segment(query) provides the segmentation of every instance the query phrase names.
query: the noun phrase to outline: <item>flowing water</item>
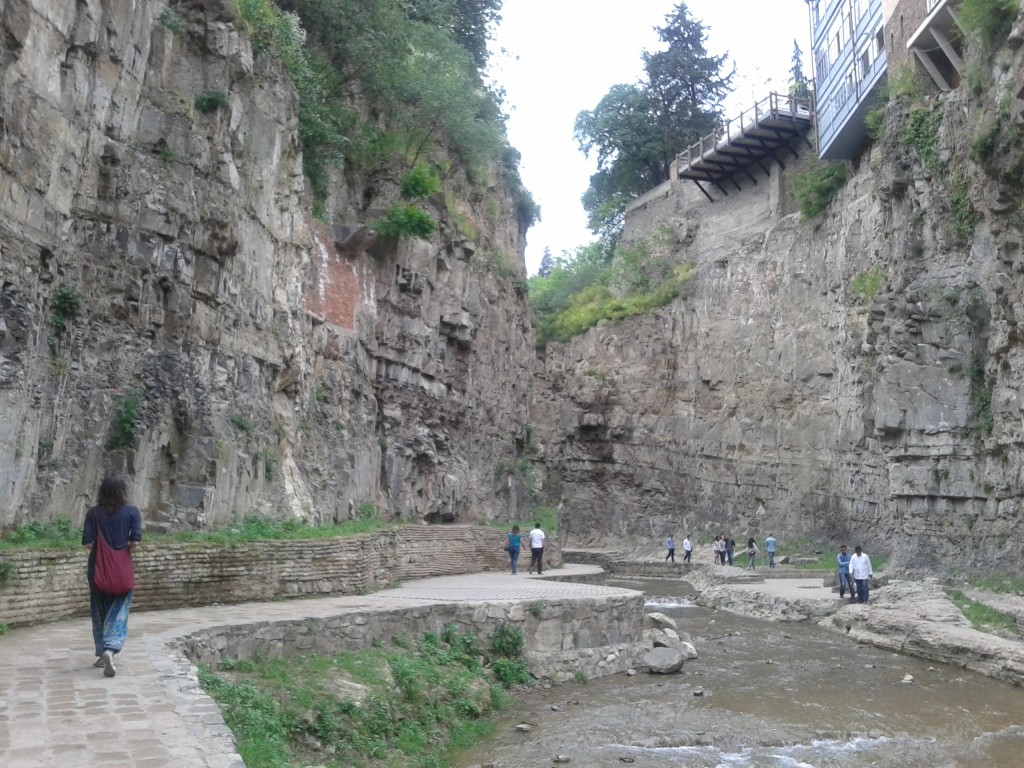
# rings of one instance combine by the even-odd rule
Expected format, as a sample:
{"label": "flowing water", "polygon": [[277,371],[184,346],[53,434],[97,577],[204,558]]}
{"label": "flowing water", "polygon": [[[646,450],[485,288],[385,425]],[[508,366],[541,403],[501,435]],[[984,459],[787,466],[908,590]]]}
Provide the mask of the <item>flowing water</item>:
{"label": "flowing water", "polygon": [[[555,756],[568,756],[572,767],[601,768],[633,763],[638,766],[864,768],[1024,768],[1024,689],[965,671],[861,645],[808,624],[771,623],[698,607],[685,597],[688,586],[678,581],[609,581],[608,584],[647,592],[649,610],[673,616],[682,632],[689,632],[700,655],[676,675],[620,674],[583,683],[517,693],[517,705],[502,713],[493,738],[454,757],[455,768],[490,764],[496,768],[553,767]],[[532,725],[528,733],[515,730],[521,722]]]}

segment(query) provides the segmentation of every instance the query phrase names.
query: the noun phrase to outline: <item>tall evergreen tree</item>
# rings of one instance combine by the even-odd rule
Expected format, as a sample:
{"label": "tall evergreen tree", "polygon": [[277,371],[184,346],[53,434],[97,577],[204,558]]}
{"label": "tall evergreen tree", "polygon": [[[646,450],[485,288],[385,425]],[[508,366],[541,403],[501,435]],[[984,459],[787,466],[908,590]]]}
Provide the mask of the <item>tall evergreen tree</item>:
{"label": "tall evergreen tree", "polygon": [[794,48],[790,73],[791,77],[789,88],[790,95],[799,98],[807,98],[810,94],[810,89],[808,81],[804,73],[803,63],[802,59],[803,53],[796,39],[794,39]]}
{"label": "tall evergreen tree", "polygon": [[666,50],[643,53],[645,76],[639,83],[614,85],[593,110],[580,112],[575,121],[575,136],[583,153],[596,152],[598,169],[582,199],[591,229],[602,236],[614,238],[621,226],[622,215],[627,202],[668,179],[671,164],[677,154],[714,128],[720,118],[720,103],[729,92],[734,71],[725,72],[728,55],[709,55],[706,46],[707,28],[691,15],[685,2],[679,2],[665,20],[664,26],[655,28]]}
{"label": "tall evergreen tree", "polygon": [[554,258],[551,253],[550,247],[545,246],[538,270],[537,276],[542,277],[548,277],[551,273],[555,266]]}

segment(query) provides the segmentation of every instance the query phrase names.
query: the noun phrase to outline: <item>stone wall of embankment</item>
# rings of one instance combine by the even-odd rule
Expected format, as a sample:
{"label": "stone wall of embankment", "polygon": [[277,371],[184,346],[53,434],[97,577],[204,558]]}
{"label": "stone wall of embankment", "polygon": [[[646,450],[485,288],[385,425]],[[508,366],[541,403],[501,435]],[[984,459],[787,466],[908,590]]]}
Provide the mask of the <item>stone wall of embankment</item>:
{"label": "stone wall of embankment", "polygon": [[222,659],[276,658],[308,653],[329,654],[368,647],[376,640],[388,643],[397,637],[416,638],[429,631],[440,636],[446,626],[455,625],[460,633],[477,637],[484,648],[500,625],[510,624],[523,632],[527,664],[536,677],[564,681],[581,672],[590,678],[624,671],[639,664],[639,655],[651,647],[643,639],[643,594],[636,592],[588,597],[548,599],[528,605],[521,601],[463,602],[345,612],[334,616],[304,618],[291,621],[209,627],[187,636],[178,643],[179,649],[193,664],[216,667]]}
{"label": "stone wall of embankment", "polygon": [[[232,544],[197,542],[145,542],[135,553],[137,583],[133,605],[138,609],[150,610],[295,597],[360,594],[397,585],[404,580],[504,569],[507,560],[502,548],[502,530],[483,527],[452,525],[402,527],[354,537],[323,539],[261,541]],[[44,623],[87,613],[89,599],[85,576],[87,553],[83,550],[14,550],[0,553],[0,623],[16,626]],[[552,537],[544,552],[547,565],[556,567],[561,561],[560,550]]]}

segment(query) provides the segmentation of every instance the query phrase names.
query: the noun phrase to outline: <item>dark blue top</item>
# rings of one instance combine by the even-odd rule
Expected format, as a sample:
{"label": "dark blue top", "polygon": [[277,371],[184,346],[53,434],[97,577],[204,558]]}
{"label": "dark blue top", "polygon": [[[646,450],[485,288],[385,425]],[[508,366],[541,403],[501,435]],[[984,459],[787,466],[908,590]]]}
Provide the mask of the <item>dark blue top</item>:
{"label": "dark blue top", "polygon": [[[106,541],[113,549],[125,549],[131,541],[141,541],[142,535],[141,513],[137,507],[130,505],[125,505],[114,514],[108,515],[105,507],[94,507],[89,510],[86,516],[83,530],[82,545],[89,545],[94,544],[96,540],[96,531],[93,522],[98,523]],[[95,548],[90,556],[90,565],[94,557]]]}

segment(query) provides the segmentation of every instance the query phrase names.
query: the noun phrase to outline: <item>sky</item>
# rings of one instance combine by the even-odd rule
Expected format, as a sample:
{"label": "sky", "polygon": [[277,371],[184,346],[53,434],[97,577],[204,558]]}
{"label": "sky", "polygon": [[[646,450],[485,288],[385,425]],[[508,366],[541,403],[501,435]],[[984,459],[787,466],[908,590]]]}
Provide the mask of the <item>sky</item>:
{"label": "sky", "polygon": [[[526,257],[528,274],[535,275],[545,246],[556,256],[593,240],[580,199],[597,167],[593,158],[585,158],[573,137],[574,120],[580,111],[593,109],[614,84],[636,82],[643,73],[641,52],[663,49],[654,30],[675,7],[677,0],[504,0],[501,24],[495,32],[490,75],[505,90],[510,144],[522,153],[520,168],[523,181],[540,207],[542,220],[528,231]],[[727,118],[744,110],[773,90],[787,91],[795,38],[803,51],[804,72],[810,77],[811,61],[806,0],[686,0],[691,15],[708,27],[707,51],[714,55],[725,53],[736,66],[733,92],[724,104]]]}

